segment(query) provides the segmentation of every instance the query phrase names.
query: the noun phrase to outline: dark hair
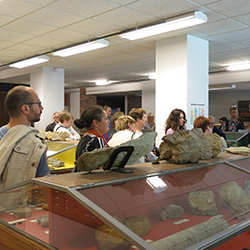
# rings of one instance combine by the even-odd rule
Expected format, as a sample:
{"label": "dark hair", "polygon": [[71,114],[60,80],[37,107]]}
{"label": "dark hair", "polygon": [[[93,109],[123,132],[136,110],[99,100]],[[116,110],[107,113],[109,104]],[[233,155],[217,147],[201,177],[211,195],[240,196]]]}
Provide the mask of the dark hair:
{"label": "dark hair", "polygon": [[223,122],[227,120],[227,117],[223,116],[224,117],[219,118],[219,120],[223,120]]}
{"label": "dark hair", "polygon": [[128,115],[131,116],[137,123],[137,118],[142,119],[143,115],[147,113],[146,112],[144,109],[140,108],[133,108],[129,113]]}
{"label": "dark hair", "polygon": [[98,105],[92,105],[85,109],[81,115],[80,119],[76,119],[74,122],[74,123],[79,129],[85,128],[89,129],[92,125],[93,120],[98,120],[96,121],[100,122],[104,114],[104,111],[102,107]]}
{"label": "dark hair", "polygon": [[165,125],[165,134],[169,128],[172,128],[175,132],[178,129],[179,119],[180,114],[182,113],[184,117],[184,121],[183,126],[182,125],[179,129],[181,130],[185,128],[184,127],[186,120],[186,115],[184,111],[180,109],[176,109],[172,110],[167,119]]}
{"label": "dark hair", "polygon": [[211,126],[209,125],[211,124],[209,119],[203,116],[201,116],[197,117],[194,121],[194,125],[193,123],[194,128],[201,128],[203,132],[203,133],[207,130],[207,126]]}
{"label": "dark hair", "polygon": [[7,93],[7,94],[5,98],[4,105],[10,117],[14,118],[18,118],[20,115],[20,109],[22,105],[26,103],[30,103],[33,101],[33,97],[30,91],[29,91],[31,88],[24,86],[17,86],[13,88]]}

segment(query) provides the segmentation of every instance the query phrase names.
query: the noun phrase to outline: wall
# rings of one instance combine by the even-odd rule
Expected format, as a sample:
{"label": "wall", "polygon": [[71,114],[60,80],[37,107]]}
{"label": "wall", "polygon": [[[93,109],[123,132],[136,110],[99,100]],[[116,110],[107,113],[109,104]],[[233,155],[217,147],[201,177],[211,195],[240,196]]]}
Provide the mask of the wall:
{"label": "wall", "polygon": [[155,114],[155,80],[151,80],[147,81],[143,81],[142,84],[142,108],[148,113],[146,114],[151,113]]}
{"label": "wall", "polygon": [[209,115],[215,116],[215,120],[217,124],[218,123],[220,117],[225,116],[228,118],[230,117],[229,110],[230,107],[234,105],[238,106],[238,101],[241,100],[250,100],[250,90],[226,90],[222,91],[210,91],[209,94]]}

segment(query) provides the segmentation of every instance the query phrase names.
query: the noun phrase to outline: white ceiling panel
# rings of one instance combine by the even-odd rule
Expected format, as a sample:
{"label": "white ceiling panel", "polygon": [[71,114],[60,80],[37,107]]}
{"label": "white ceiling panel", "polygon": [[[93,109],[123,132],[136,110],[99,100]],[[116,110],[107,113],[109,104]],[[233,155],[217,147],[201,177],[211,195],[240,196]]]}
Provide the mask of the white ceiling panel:
{"label": "white ceiling panel", "polygon": [[242,30],[230,32],[229,33],[225,33],[221,35],[218,34],[217,37],[223,39],[228,40],[226,41],[236,42],[240,41],[244,36],[244,39],[250,39],[250,30],[248,29],[242,29]]}
{"label": "white ceiling panel", "polygon": [[6,48],[10,47],[15,44],[15,43],[3,40],[0,40],[0,50],[6,49]]}
{"label": "white ceiling panel", "polygon": [[36,45],[44,48],[45,49],[49,51],[52,47],[55,48],[59,48],[64,46],[65,45],[64,41],[55,40],[55,39],[48,38],[41,36],[34,38],[28,40],[24,42],[24,44],[33,45],[35,46]]}
{"label": "white ceiling panel", "polygon": [[110,2],[111,2],[122,5],[126,5],[130,3],[140,1],[138,0],[110,0]]}
{"label": "white ceiling panel", "polygon": [[200,5],[204,5],[212,3],[222,1],[220,0],[191,0],[191,2],[196,3]]}
{"label": "white ceiling panel", "polygon": [[212,46],[210,46],[210,50],[217,52],[223,52],[235,50],[239,50],[244,48],[243,46],[233,43],[229,43],[225,44],[218,45]]}
{"label": "white ceiling panel", "polygon": [[22,43],[23,44],[18,44],[10,47],[11,50],[16,51],[22,53],[23,53],[23,57],[28,55],[27,54],[27,53],[30,54],[30,53],[33,54],[40,54],[47,51],[43,50],[45,49],[38,46],[35,46]]}
{"label": "white ceiling panel", "polygon": [[2,15],[0,15],[0,27],[2,27],[8,23],[10,23],[10,22],[15,20],[15,18],[13,17]]}
{"label": "white ceiling panel", "polygon": [[56,30],[57,28],[53,26],[47,25],[42,24],[29,21],[20,19],[4,26],[4,30],[5,29],[22,33],[36,36],[43,35],[41,34],[47,33],[53,30]]}
{"label": "white ceiling panel", "polygon": [[164,0],[158,1],[144,0],[140,0],[140,1],[130,4],[126,6],[129,7],[139,12],[146,13],[146,14],[158,17],[166,17],[171,16],[173,12],[177,14],[179,13],[183,13],[188,12],[195,9],[198,6],[185,0]]}
{"label": "white ceiling panel", "polygon": [[50,4],[49,7],[66,12],[76,15],[82,16],[85,17],[92,17],[97,15],[101,13],[107,12],[116,8],[120,7],[120,5],[113,3],[109,1],[101,0],[90,0],[92,1],[86,0],[59,0],[54,3]]}
{"label": "white ceiling panel", "polygon": [[33,35],[26,34],[14,31],[7,30],[2,28],[0,28],[0,38],[4,40],[16,43],[22,42],[26,40],[30,39],[34,37]]}
{"label": "white ceiling panel", "polygon": [[1,14],[12,17],[16,17],[16,18],[24,16],[37,10],[41,8],[41,6],[36,4],[30,3],[26,1],[18,0],[2,0],[0,4],[0,14]]}
{"label": "white ceiling panel", "polygon": [[245,24],[249,26],[250,24],[250,15],[248,12],[248,14],[236,17],[234,17],[234,19]]}
{"label": "white ceiling panel", "polygon": [[58,1],[56,0],[41,0],[43,1],[39,0],[29,0],[27,1],[38,5],[45,6],[49,4]]}
{"label": "white ceiling panel", "polygon": [[44,8],[40,10],[39,10],[34,13],[28,15],[23,18],[23,19],[31,21],[38,23],[50,25],[50,26],[61,27],[67,26],[69,25],[83,20],[84,18],[80,16],[74,15],[57,10],[49,8]]}
{"label": "white ceiling panel", "polygon": [[249,55],[250,53],[250,48],[247,48],[238,50],[227,51],[223,53],[232,57],[236,57],[240,59],[242,56]]}

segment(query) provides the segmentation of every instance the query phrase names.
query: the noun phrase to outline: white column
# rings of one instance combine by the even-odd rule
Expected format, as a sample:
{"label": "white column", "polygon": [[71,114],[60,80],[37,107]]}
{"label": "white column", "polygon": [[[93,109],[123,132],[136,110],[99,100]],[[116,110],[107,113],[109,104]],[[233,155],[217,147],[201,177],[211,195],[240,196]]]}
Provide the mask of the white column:
{"label": "white column", "polygon": [[155,80],[150,80],[146,81],[143,81],[142,84],[142,107],[147,113],[153,113],[155,116]]}
{"label": "white column", "polygon": [[199,107],[204,107],[204,116],[208,117],[208,57],[209,45],[208,41],[189,35],[184,36],[175,37],[156,42],[156,74],[155,105],[156,111],[155,115],[156,119],[156,130],[158,134],[156,142],[157,147],[161,143],[161,139],[164,135],[165,122],[168,116],[173,109],[178,108],[183,109],[187,116],[187,128],[190,129],[194,127],[191,121],[191,110],[194,105],[199,105]]}
{"label": "white column", "polygon": [[39,96],[41,101],[44,108],[41,118],[40,122],[34,124],[37,129],[45,130],[46,126],[53,121],[53,114],[56,110],[59,112],[64,109],[64,69],[56,68],[44,67],[40,67],[42,68],[37,68],[32,71],[30,77],[30,86],[35,89]]}

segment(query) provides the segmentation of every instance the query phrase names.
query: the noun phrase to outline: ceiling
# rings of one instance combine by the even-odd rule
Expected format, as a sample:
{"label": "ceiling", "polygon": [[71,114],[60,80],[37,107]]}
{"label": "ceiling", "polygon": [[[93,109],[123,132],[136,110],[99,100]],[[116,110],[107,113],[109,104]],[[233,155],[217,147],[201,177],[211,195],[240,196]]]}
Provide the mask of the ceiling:
{"label": "ceiling", "polygon": [[[0,82],[29,84],[29,73],[32,68],[44,66],[65,69],[65,88],[94,86],[94,80],[105,79],[121,82],[130,82],[147,79],[146,73],[155,72],[155,42],[169,37],[190,34],[210,41],[209,72],[225,71],[225,65],[250,60],[250,0],[139,0],[0,0]],[[128,29],[158,21],[195,10],[200,10],[208,16],[208,22],[197,26],[133,41],[119,38],[118,33]],[[64,58],[52,56],[52,51],[75,44],[104,37],[109,41],[109,46],[105,48]],[[50,56],[50,61],[40,65],[18,70],[19,74],[13,75],[7,64],[40,54],[46,54]],[[248,81],[245,86],[250,86]]]}

